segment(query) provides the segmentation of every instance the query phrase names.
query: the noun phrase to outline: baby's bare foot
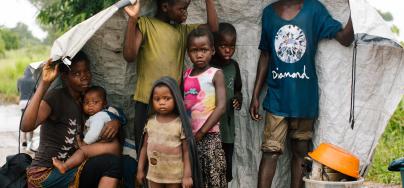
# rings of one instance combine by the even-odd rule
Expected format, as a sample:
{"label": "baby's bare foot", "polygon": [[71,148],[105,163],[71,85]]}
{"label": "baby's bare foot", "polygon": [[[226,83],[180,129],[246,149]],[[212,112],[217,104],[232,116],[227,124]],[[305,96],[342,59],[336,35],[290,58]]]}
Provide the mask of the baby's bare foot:
{"label": "baby's bare foot", "polygon": [[59,160],[55,157],[52,158],[53,166],[54,166],[58,169],[61,174],[63,174],[67,171],[67,167],[65,166],[64,162],[63,162]]}

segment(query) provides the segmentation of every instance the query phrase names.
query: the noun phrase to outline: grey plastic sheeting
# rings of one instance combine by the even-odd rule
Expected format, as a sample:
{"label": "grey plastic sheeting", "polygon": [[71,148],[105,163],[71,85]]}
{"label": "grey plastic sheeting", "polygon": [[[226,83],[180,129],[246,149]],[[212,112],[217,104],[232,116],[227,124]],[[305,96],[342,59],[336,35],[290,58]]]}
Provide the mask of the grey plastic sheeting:
{"label": "grey plastic sheeting", "polygon": [[[352,55],[352,47],[343,47],[334,40],[323,40],[319,45],[316,59],[316,63],[320,89],[320,115],[316,123],[314,145],[318,145],[321,142],[328,142],[338,145],[355,154],[361,159],[362,174],[370,164],[377,143],[386,126],[388,120],[400,100],[404,90],[404,77],[403,72],[404,60],[403,49],[374,43],[358,45],[355,115],[356,119],[355,129],[351,130],[348,120],[350,107]],[[255,79],[257,63],[259,55],[258,45],[260,37],[262,10],[272,1],[244,0],[216,0],[218,15],[221,22],[229,22],[235,25],[238,33],[236,52],[234,58],[239,61],[243,83],[243,105],[241,110],[236,113],[236,131],[235,152],[233,160],[233,172],[234,180],[230,183],[231,187],[256,187],[258,168],[261,156],[260,147],[264,122],[254,122],[249,118],[248,110]],[[89,55],[92,63],[93,83],[105,87],[108,93],[108,99],[111,104],[123,108],[130,122],[125,128],[127,137],[133,138],[134,105],[132,99],[135,83],[135,63],[126,63],[122,55],[124,37],[127,21],[123,11],[119,11],[112,18],[105,23],[99,31],[89,40],[84,49]],[[287,150],[279,160],[276,175],[273,182],[274,187],[287,187],[290,177],[290,154]],[[326,0],[322,1],[333,16],[345,24],[349,17],[349,8],[346,0]],[[206,23],[205,1],[201,0],[193,0],[189,8],[188,23]],[[143,13],[150,13],[152,1],[141,1],[147,7],[142,9]],[[262,108],[260,114],[264,114]],[[262,97],[266,94],[262,92]]]}

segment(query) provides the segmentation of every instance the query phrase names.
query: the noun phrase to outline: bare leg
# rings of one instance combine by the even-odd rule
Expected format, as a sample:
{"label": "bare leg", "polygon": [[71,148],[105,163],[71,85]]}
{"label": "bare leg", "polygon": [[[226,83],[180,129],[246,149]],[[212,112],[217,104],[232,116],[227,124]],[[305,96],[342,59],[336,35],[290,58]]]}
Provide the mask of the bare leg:
{"label": "bare leg", "polygon": [[75,167],[79,165],[87,159],[87,158],[92,157],[103,154],[110,154],[119,155],[120,153],[120,147],[119,143],[117,139],[115,139],[111,142],[99,142],[92,144],[83,146],[77,150],[76,151],[72,156],[63,163],[63,162],[55,158],[52,158],[53,162],[53,165],[63,174],[68,170]]}
{"label": "bare leg", "polygon": [[87,158],[83,150],[79,149],[77,150],[76,150],[74,154],[64,162],[63,162],[59,160],[55,157],[52,158],[53,164],[59,171],[63,175],[66,171],[79,165]]}
{"label": "bare leg", "polygon": [[309,149],[309,141],[293,140],[292,143],[292,151],[293,155],[292,160],[292,169],[291,188],[302,188],[303,186],[303,170],[304,158],[307,154]]}
{"label": "bare leg", "polygon": [[277,160],[279,156],[279,153],[267,152],[263,152],[262,157],[259,168],[258,181],[258,188],[267,188],[271,186],[272,185],[272,181],[275,174],[277,164]]}
{"label": "bare leg", "polygon": [[164,188],[165,187],[164,184],[157,183],[152,181],[148,181],[149,185],[150,188]]}
{"label": "bare leg", "polygon": [[98,186],[98,188],[114,188],[118,187],[119,180],[115,178],[104,176],[100,179]]}

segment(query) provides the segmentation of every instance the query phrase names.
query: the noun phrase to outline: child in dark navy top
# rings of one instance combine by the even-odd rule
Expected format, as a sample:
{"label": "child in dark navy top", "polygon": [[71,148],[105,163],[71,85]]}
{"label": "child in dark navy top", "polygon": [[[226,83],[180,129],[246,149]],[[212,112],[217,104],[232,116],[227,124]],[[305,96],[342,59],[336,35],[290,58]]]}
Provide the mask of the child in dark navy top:
{"label": "child in dark navy top", "polygon": [[220,122],[220,127],[222,143],[222,146],[225,153],[226,163],[226,178],[229,183],[232,179],[232,159],[234,148],[235,132],[234,109],[240,110],[242,102],[242,95],[241,91],[242,85],[240,71],[238,64],[232,57],[235,51],[235,48],[237,36],[236,30],[233,25],[226,23],[219,23],[219,31],[215,35],[215,48],[216,52],[211,61],[211,65],[222,70],[224,75],[226,92],[226,112],[222,116]]}
{"label": "child in dark navy top", "polygon": [[315,66],[315,59],[318,43],[321,39],[330,39],[334,38],[344,46],[349,46],[353,40],[353,28],[351,18],[343,30],[341,23],[333,19],[325,7],[317,0],[281,0],[267,6],[263,11],[261,38],[259,48],[261,50],[253,94],[250,106],[250,114],[253,120],[259,120],[263,117],[258,113],[259,103],[259,95],[264,81],[269,86],[262,107],[267,111],[263,142],[261,148],[263,152],[259,170],[258,187],[269,187],[275,174],[277,157],[283,152],[286,137],[288,134],[292,141],[292,187],[303,187],[302,174],[303,157],[307,154],[313,133],[313,124],[318,115],[318,84]]}

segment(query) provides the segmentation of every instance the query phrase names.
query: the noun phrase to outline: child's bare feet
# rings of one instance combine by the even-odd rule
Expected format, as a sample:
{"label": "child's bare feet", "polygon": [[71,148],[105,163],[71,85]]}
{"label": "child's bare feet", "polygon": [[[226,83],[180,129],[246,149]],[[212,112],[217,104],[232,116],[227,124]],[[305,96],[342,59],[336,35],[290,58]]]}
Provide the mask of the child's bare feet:
{"label": "child's bare feet", "polygon": [[64,162],[63,162],[59,160],[55,157],[52,158],[53,166],[54,166],[58,169],[61,174],[63,174],[69,169],[65,166]]}

